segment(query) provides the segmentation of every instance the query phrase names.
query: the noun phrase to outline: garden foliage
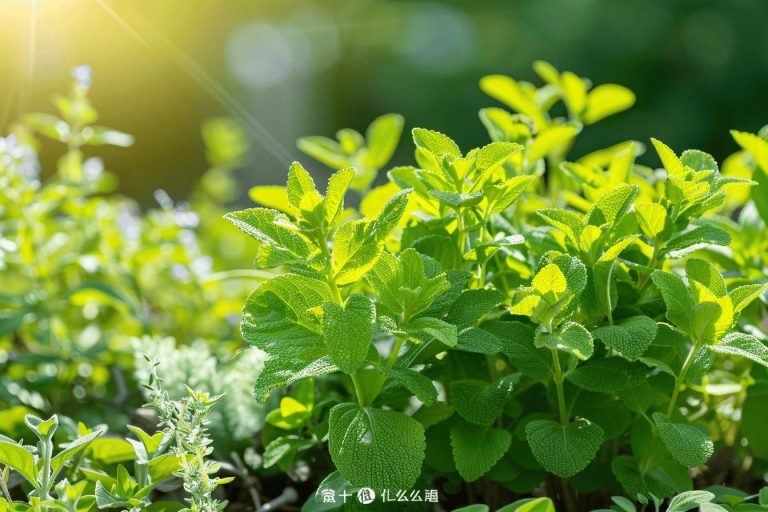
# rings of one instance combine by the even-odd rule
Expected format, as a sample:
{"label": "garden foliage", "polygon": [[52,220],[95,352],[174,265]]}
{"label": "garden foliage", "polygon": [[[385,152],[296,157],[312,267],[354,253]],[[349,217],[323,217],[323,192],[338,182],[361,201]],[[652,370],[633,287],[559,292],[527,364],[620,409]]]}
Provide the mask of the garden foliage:
{"label": "garden foliage", "polygon": [[[69,98],[56,99],[62,118],[31,115],[0,148],[2,198],[0,332],[7,405],[6,422],[29,413],[61,412],[122,434],[137,405],[126,386],[149,385],[143,396],[156,411],[157,435],[131,426],[131,443],[71,422],[63,451],[53,455],[57,416],[45,422],[26,416],[38,447],[26,447],[10,439],[32,440],[20,427],[0,439],[0,463],[14,471],[0,510],[156,509],[155,497],[183,494],[189,510],[221,510],[227,497],[261,506],[261,497],[280,494],[255,483],[252,476],[278,486],[311,484],[303,511],[331,510],[318,491],[437,489],[445,507],[480,502],[462,510],[529,511],[656,508],[749,511],[768,506],[763,476],[768,470],[768,445],[763,432],[768,410],[766,323],[768,248],[768,133],[731,132],[740,149],[721,164],[704,151],[673,149],[660,141],[626,141],[576,157],[570,151],[582,129],[633,106],[634,94],[618,84],[599,85],[540,61],[533,65],[542,87],[496,74],[481,79],[480,89],[504,105],[479,111],[491,142],[476,149],[463,149],[447,135],[430,129],[413,128],[414,165],[388,167],[405,127],[403,118],[392,113],[375,119],[364,135],[348,128],[331,137],[305,137],[298,148],[334,170],[322,187],[298,161],[289,166],[287,185],[252,187],[249,196],[259,206],[227,213],[225,218],[249,236],[241,237],[219,219],[236,186],[229,171],[238,166],[245,148],[242,134],[222,120],[204,130],[212,166],[188,205],[177,205],[160,194],[161,208],[139,216],[129,201],[96,196],[110,183],[99,162],[83,158],[83,146],[96,143],[128,144],[128,136],[96,126],[82,75]],[[30,129],[68,144],[55,176],[43,185],[37,174]],[[94,396],[109,404],[117,418],[89,404]],[[28,501],[10,504],[15,486],[29,493]],[[244,303],[239,334],[231,318]],[[256,348],[238,353],[243,340]],[[238,479],[216,476],[223,468]]]}

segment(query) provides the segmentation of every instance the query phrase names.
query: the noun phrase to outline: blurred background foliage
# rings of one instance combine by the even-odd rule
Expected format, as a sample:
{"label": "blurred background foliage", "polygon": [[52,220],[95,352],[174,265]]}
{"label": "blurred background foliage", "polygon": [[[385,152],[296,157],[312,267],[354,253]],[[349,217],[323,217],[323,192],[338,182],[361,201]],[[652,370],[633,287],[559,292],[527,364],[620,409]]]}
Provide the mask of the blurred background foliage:
{"label": "blurred background foliage", "polygon": [[[50,110],[50,96],[67,88],[73,65],[91,64],[96,80],[90,96],[101,112],[101,122],[136,136],[135,147],[128,151],[103,146],[96,149],[120,179],[120,191],[148,205],[156,188],[166,189],[173,198],[186,197],[207,167],[204,144],[198,132],[204,118],[231,115],[247,128],[252,148],[239,173],[248,185],[280,183],[291,160],[301,158],[294,141],[304,134],[332,135],[341,126],[363,129],[376,116],[390,111],[404,114],[407,128],[424,125],[448,133],[464,147],[477,146],[487,139],[476,109],[495,104],[476,87],[481,75],[500,73],[535,82],[530,63],[540,58],[595,81],[625,84],[637,94],[637,103],[631,111],[604,121],[578,139],[576,155],[631,138],[647,143],[652,135],[675,147],[706,148],[720,161],[737,148],[727,133],[731,127],[756,132],[768,119],[765,92],[768,88],[768,3],[764,0],[550,0],[544,1],[310,0],[163,0],[0,0],[0,132],[7,132],[11,122],[24,112]],[[44,151],[43,169],[53,170],[57,151]],[[412,148],[403,143],[393,164],[407,160]],[[314,163],[320,176],[329,171]]]}

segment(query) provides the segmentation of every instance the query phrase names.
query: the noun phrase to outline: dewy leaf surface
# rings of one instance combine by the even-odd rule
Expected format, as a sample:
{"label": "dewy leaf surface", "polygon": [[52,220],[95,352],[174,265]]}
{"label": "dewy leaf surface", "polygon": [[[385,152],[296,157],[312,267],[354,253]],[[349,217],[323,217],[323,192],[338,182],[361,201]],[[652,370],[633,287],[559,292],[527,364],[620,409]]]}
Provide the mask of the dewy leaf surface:
{"label": "dewy leaf surface", "polygon": [[563,478],[570,478],[585,469],[594,458],[603,440],[603,431],[601,427],[585,419],[581,418],[566,426],[551,420],[536,420],[529,422],[526,426],[526,436],[532,452],[537,461],[548,471]]}
{"label": "dewy leaf surface", "polygon": [[454,461],[461,477],[466,481],[470,482],[476,480],[486,473],[500,460],[509,449],[512,439],[511,434],[505,430],[490,427],[482,428],[473,425],[458,423],[451,428],[450,438]]}
{"label": "dewy leaf surface", "polygon": [[354,485],[371,487],[375,489],[411,489],[420,474],[426,446],[423,426],[412,418],[396,411],[368,408],[362,409],[353,403],[342,403],[331,408],[329,420],[329,449],[334,463],[342,475]]}

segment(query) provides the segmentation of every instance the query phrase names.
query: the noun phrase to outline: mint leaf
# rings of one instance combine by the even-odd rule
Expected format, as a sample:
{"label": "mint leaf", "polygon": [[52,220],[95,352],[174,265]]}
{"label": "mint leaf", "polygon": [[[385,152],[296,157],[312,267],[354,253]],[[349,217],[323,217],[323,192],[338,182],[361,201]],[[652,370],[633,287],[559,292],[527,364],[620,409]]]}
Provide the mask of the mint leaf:
{"label": "mint leaf", "polygon": [[336,231],[332,253],[332,265],[336,283],[340,285],[350,284],[360,279],[376,262],[383,251],[383,246],[376,238],[373,232],[373,222],[368,220],[358,220],[345,223]]}
{"label": "mint leaf", "polygon": [[323,201],[323,207],[324,219],[328,229],[334,229],[341,217],[344,207],[344,197],[349,186],[355,175],[355,171],[351,168],[347,168],[334,173],[329,180],[326,196]]}
{"label": "mint leaf", "polygon": [[333,363],[342,371],[349,374],[353,373],[362,366],[371,347],[372,329],[375,320],[376,314],[374,305],[368,297],[360,294],[353,294],[348,298],[344,307],[334,302],[328,302],[323,305],[323,338],[328,348],[328,353]]}
{"label": "mint leaf", "polygon": [[474,424],[488,426],[492,424],[501,413],[512,392],[514,385],[519,381],[519,375],[512,374],[495,383],[491,383],[477,379],[457,380],[450,383],[450,403],[461,417]]}
{"label": "mint leaf", "polygon": [[403,327],[408,336],[423,342],[428,342],[435,339],[449,347],[455,347],[458,342],[458,332],[456,326],[439,319],[430,317],[421,317],[409,321]]}
{"label": "mint leaf", "polygon": [[499,304],[504,301],[505,297],[502,293],[496,290],[488,289],[473,289],[463,291],[449,309],[447,319],[461,329],[461,328],[470,326],[484,315],[489,312]]}
{"label": "mint leaf", "polygon": [[269,256],[262,255],[259,261],[263,262],[263,267],[269,267],[308,260],[318,254],[319,250],[290,220],[286,215],[276,210],[260,208],[254,208],[230,213],[224,216],[237,227],[263,244],[263,249]]}
{"label": "mint leaf", "polygon": [[537,333],[535,340],[535,346],[559,350],[575,355],[579,359],[584,360],[588,359],[592,356],[594,348],[591,334],[581,325],[575,322],[569,321],[564,324],[559,330],[553,333]]}
{"label": "mint leaf", "polygon": [[627,212],[638,192],[638,187],[631,185],[621,185],[602,196],[595,201],[591,209],[587,215],[587,223],[594,226],[601,226],[605,224],[613,224]]}
{"label": "mint leaf", "polygon": [[581,418],[566,426],[550,420],[535,420],[528,423],[525,429],[527,439],[532,452],[536,459],[547,471],[563,478],[570,478],[585,469],[594,458],[603,440],[603,430],[597,425]]}
{"label": "mint leaf", "polygon": [[341,474],[354,485],[371,487],[375,489],[410,489],[415,483],[420,474],[426,446],[423,426],[415,420],[397,411],[368,408],[362,409],[353,403],[341,403],[331,409],[329,419],[329,448],[333,462]]}
{"label": "mint leaf", "polygon": [[730,234],[726,231],[712,224],[703,224],[672,238],[665,244],[663,250],[659,252],[662,255],[668,255],[673,258],[679,258],[689,254],[699,249],[708,247],[712,245],[729,246],[731,239]]}
{"label": "mint leaf", "polygon": [[727,291],[725,282],[719,271],[710,263],[704,260],[692,258],[686,261],[686,274],[689,280],[696,281],[708,289],[717,297],[722,297],[726,295]]}
{"label": "mint leaf", "polygon": [[496,335],[501,342],[502,346],[501,350],[508,359],[511,365],[525,375],[537,379],[545,379],[551,376],[551,354],[545,350],[534,346],[534,330],[529,326],[517,321],[494,321],[483,323],[482,328]]}
{"label": "mint leaf", "polygon": [[422,128],[414,128],[412,131],[413,140],[416,147],[427,151],[437,157],[441,157],[444,155],[450,155],[456,157],[461,157],[461,151],[454,141],[447,136],[439,132]]}
{"label": "mint leaf", "polygon": [[566,374],[566,379],[581,388],[594,392],[605,393],[611,393],[621,391],[638,385],[645,381],[649,370],[646,366],[638,362],[631,362],[619,357],[606,357],[606,358],[591,360],[577,366]]}
{"label": "mint leaf", "polygon": [[667,509],[667,512],[685,512],[705,503],[710,503],[715,498],[715,494],[707,491],[687,491],[676,496],[671,500]]}
{"label": "mint leaf", "polygon": [[633,361],[642,356],[656,337],[657,325],[654,320],[646,316],[638,315],[618,321],[615,325],[600,327],[592,332],[593,337],[599,340],[607,347],[628,360]]}
{"label": "mint leaf", "polygon": [[711,350],[717,353],[729,355],[735,355],[746,358],[763,366],[768,367],[768,347],[760,340],[754,336],[742,333],[735,332],[725,335],[720,342],[710,346]]}
{"label": "mint leaf", "polygon": [[363,163],[368,167],[379,169],[385,166],[395,152],[403,130],[404,120],[402,116],[397,114],[386,114],[378,117],[370,124],[366,132],[366,136],[367,150],[362,158]]}
{"label": "mint leaf", "polygon": [[663,413],[654,413],[653,418],[662,442],[675,460],[690,468],[698,467],[707,462],[712,455],[714,450],[713,443],[706,434],[694,426],[684,424],[672,423]]}
{"label": "mint leaf", "polygon": [[298,210],[306,209],[317,204],[322,200],[311,176],[303,167],[299,162],[293,162],[288,172],[287,190],[288,198],[291,205]]}
{"label": "mint leaf", "polygon": [[455,349],[467,352],[486,354],[493,354],[497,353],[501,350],[502,344],[498,337],[486,330],[474,327],[469,327],[458,333],[458,342]]}
{"label": "mint leaf", "polygon": [[249,343],[266,352],[269,358],[256,381],[256,395],[259,400],[265,400],[273,388],[286,385],[302,378],[334,372],[338,369],[331,362],[326,353],[326,348],[321,336],[322,328],[316,317],[310,310],[332,300],[330,291],[324,282],[290,273],[272,279],[264,283],[249,296],[244,307],[241,327],[243,338]]}
{"label": "mint leaf", "polygon": [[422,402],[427,405],[433,404],[437,398],[437,391],[432,381],[426,376],[414,370],[395,366],[392,368],[381,367],[382,373],[404,387],[413,394]]}
{"label": "mint leaf", "polygon": [[667,309],[666,314],[667,319],[685,332],[689,332],[691,328],[693,309],[695,305],[692,295],[681,278],[675,274],[670,273],[658,270],[655,270],[651,275],[652,280],[661,293]]}
{"label": "mint leaf", "polygon": [[458,423],[452,427],[450,434],[451,446],[456,467],[463,480],[470,482],[476,480],[486,473],[498,462],[509,449],[512,439],[511,434],[505,430],[494,428],[479,428],[473,425]]}

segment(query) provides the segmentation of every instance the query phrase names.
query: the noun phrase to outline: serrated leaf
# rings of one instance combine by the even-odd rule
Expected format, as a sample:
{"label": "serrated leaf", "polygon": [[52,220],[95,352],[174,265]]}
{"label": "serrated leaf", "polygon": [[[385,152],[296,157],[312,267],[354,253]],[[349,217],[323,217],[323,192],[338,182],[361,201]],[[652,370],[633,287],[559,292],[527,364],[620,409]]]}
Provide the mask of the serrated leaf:
{"label": "serrated leaf", "polygon": [[543,219],[548,224],[560,230],[575,246],[579,246],[580,235],[584,225],[584,222],[581,216],[568,210],[560,209],[541,209],[536,211],[537,215]]}
{"label": "serrated leaf", "polygon": [[355,175],[355,170],[351,168],[347,168],[334,173],[329,180],[326,196],[323,201],[323,207],[325,222],[328,229],[334,229],[338,222],[344,209],[344,197],[347,190]]}
{"label": "serrated leaf", "polygon": [[413,141],[417,148],[423,149],[431,153],[437,157],[441,157],[446,154],[456,157],[461,157],[461,151],[454,141],[447,136],[439,132],[422,128],[414,128],[412,131]]}
{"label": "serrated leaf", "polygon": [[751,303],[762,295],[768,287],[768,283],[764,284],[757,284],[740,286],[730,291],[729,293],[734,309],[734,313],[739,313]]}
{"label": "serrated leaf", "polygon": [[505,430],[494,428],[481,428],[471,425],[458,423],[452,427],[450,437],[453,456],[457,469],[464,480],[470,482],[476,480],[486,473],[498,462],[509,449],[513,437]]}
{"label": "serrated leaf", "polygon": [[708,491],[687,491],[676,496],[671,500],[667,509],[667,512],[685,512],[697,507],[702,504],[711,502],[715,498],[715,494]]}
{"label": "serrated leaf", "polygon": [[385,376],[391,378],[412,393],[422,402],[427,405],[433,404],[437,398],[437,391],[432,381],[425,375],[414,370],[395,366],[391,368],[382,367],[381,370]]}
{"label": "serrated leaf", "polygon": [[534,289],[542,295],[552,304],[567,290],[567,282],[565,277],[559,266],[553,263],[549,263],[540,269],[534,277],[531,284]]}
{"label": "serrated leaf", "polygon": [[287,184],[287,193],[290,204],[296,209],[300,209],[302,203],[311,197],[311,202],[319,203],[321,199],[320,195],[316,188],[313,180],[311,176],[303,167],[299,162],[293,162],[289,170]]}
{"label": "serrated leaf", "polygon": [[580,125],[567,124],[552,126],[540,132],[529,147],[527,153],[527,157],[530,162],[533,162],[548,155],[549,153],[573,140],[580,130]]}
{"label": "serrated leaf", "polygon": [[689,280],[693,280],[699,283],[705,287],[717,297],[722,297],[726,295],[727,291],[726,285],[722,276],[715,266],[704,260],[691,258],[686,261],[686,274]]}
{"label": "serrated leaf", "polygon": [[291,435],[289,436],[284,436],[274,439],[266,446],[263,457],[263,467],[268,468],[273,466],[302,447],[312,442],[299,436]]}
{"label": "serrated leaf", "polygon": [[695,304],[692,295],[681,278],[675,274],[657,270],[651,274],[652,280],[660,291],[666,306],[666,318],[679,328],[686,332],[690,330],[691,326],[692,314]]}
{"label": "serrated leaf", "polygon": [[270,262],[270,266],[280,265],[300,261],[307,261],[319,253],[319,249],[294,225],[286,215],[275,210],[260,208],[254,208],[228,213],[225,217],[237,227],[263,244],[270,253],[270,257],[261,261]]}
{"label": "serrated leaf", "polygon": [[603,326],[591,332],[594,338],[602,341],[604,345],[630,361],[636,360],[644,354],[656,336],[658,326],[654,320],[645,316],[639,315],[620,320],[614,326]]}
{"label": "serrated leaf", "polygon": [[714,451],[713,443],[705,433],[693,426],[685,424],[673,423],[662,413],[653,413],[653,419],[658,430],[659,436],[666,448],[675,460],[690,468],[698,467],[706,463],[712,455]]}
{"label": "serrated leaf", "polygon": [[427,342],[435,339],[449,347],[455,347],[458,342],[458,328],[454,325],[434,317],[421,317],[409,321],[403,327],[406,333],[411,337],[423,342]]}
{"label": "serrated leaf", "polygon": [[272,279],[264,283],[249,296],[244,307],[241,328],[244,340],[266,352],[269,358],[256,381],[256,395],[259,400],[265,400],[273,388],[289,384],[302,378],[329,373],[338,370],[326,356],[326,349],[321,336],[322,329],[316,317],[310,310],[332,300],[330,290],[325,283],[308,277],[286,274]]}
{"label": "serrated leaf", "polygon": [[629,185],[623,185],[614,189],[603,195],[595,201],[587,216],[587,223],[594,226],[601,226],[605,224],[613,224],[628,211],[639,190],[637,186]]}
{"label": "serrated leaf", "polygon": [[577,386],[592,392],[607,393],[612,393],[624,390],[641,384],[647,377],[649,370],[644,364],[637,362],[631,362],[619,357],[607,357],[601,359],[591,360],[577,366],[566,374],[566,379]]}
{"label": "serrated leaf", "polygon": [[501,350],[507,357],[512,366],[518,370],[524,375],[537,379],[544,379],[551,376],[550,366],[551,362],[551,354],[544,349],[538,348],[534,345],[534,330],[529,326],[517,321],[495,321],[483,323],[482,328],[493,333],[501,340],[502,346]]}
{"label": "serrated leaf", "polygon": [[673,150],[660,141],[652,138],[651,140],[654,147],[661,160],[664,167],[669,175],[673,177],[680,177],[685,175],[685,170],[682,163]]}
{"label": "serrated leaf", "polygon": [[754,336],[747,334],[736,332],[726,334],[720,342],[710,346],[711,350],[717,353],[729,355],[735,355],[746,358],[763,366],[768,367],[768,347],[760,340]]}
{"label": "serrated leaf", "polygon": [[485,354],[495,354],[501,351],[502,344],[498,337],[486,330],[474,327],[469,327],[458,333],[458,342],[455,349],[460,351]]}
{"label": "serrated leaf", "polygon": [[529,422],[526,426],[526,437],[534,457],[547,471],[563,478],[570,478],[585,469],[594,458],[603,441],[603,431],[599,426],[585,419],[581,418],[566,426],[550,420],[536,420]]}
{"label": "serrated leaf", "polygon": [[329,420],[329,450],[334,463],[341,474],[354,485],[376,488],[399,489],[410,489],[419,477],[426,447],[423,426],[415,420],[397,411],[368,408],[362,409],[353,403],[341,403],[331,409]]}
{"label": "serrated leaf", "polygon": [[553,333],[538,333],[535,339],[536,346],[563,351],[572,354],[582,360],[588,359],[592,356],[594,348],[592,337],[583,325],[570,321],[564,324],[559,330]]}
{"label": "serrated leaf", "polygon": [[505,299],[504,295],[499,291],[491,289],[473,289],[469,290],[464,290],[449,309],[447,320],[461,328],[470,326],[484,315],[492,310]]}
{"label": "serrated leaf", "polygon": [[634,105],[636,98],[633,92],[627,88],[616,84],[603,84],[595,87],[588,92],[586,108],[582,116],[582,118],[586,124],[592,124],[606,117],[610,116],[628,109]]}
{"label": "serrated leaf", "polygon": [[450,402],[460,416],[471,423],[488,426],[492,424],[502,411],[513,390],[514,386],[519,379],[519,375],[512,374],[495,383],[474,379],[457,380],[450,383]]}
{"label": "serrated leaf", "polygon": [[379,242],[373,234],[372,222],[367,220],[347,221],[336,231],[332,253],[332,265],[336,283],[342,285],[353,283],[363,277],[373,266],[379,258],[383,251],[383,244]]}
{"label": "serrated leaf", "polygon": [[657,235],[663,231],[666,223],[666,209],[658,203],[644,203],[642,204],[637,204],[633,207],[637,213],[638,223],[644,234],[650,238],[654,239]]}
{"label": "serrated leaf", "polygon": [[470,207],[479,204],[483,199],[483,192],[481,191],[469,193],[455,193],[436,190],[430,190],[430,194],[442,203],[454,209]]}
{"label": "serrated leaf", "polygon": [[667,254],[671,257],[676,258],[682,257],[699,249],[714,245],[726,246],[730,244],[731,240],[730,234],[726,231],[712,224],[703,224],[672,238],[664,246],[661,254]]}
{"label": "serrated leaf", "polygon": [[334,302],[328,302],[323,305],[323,336],[331,361],[342,371],[349,374],[353,373],[362,366],[371,346],[372,330],[376,315],[374,303],[367,297],[360,294],[353,294],[348,298],[344,307]]}

